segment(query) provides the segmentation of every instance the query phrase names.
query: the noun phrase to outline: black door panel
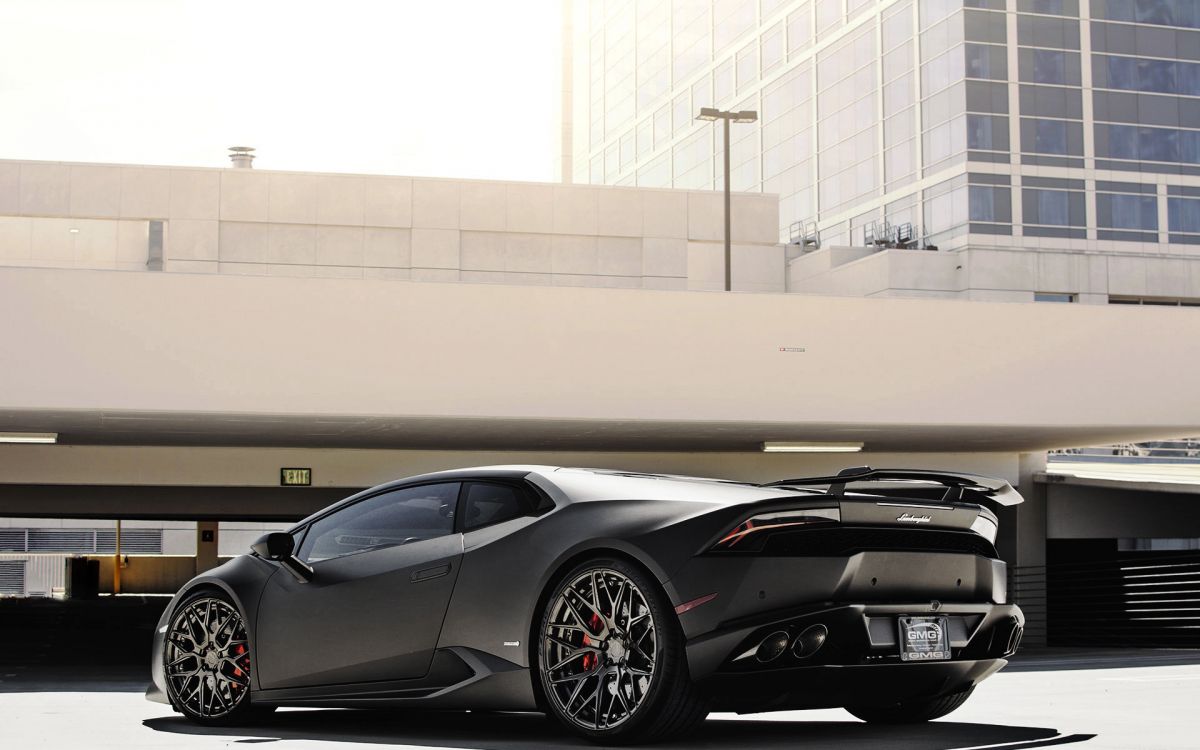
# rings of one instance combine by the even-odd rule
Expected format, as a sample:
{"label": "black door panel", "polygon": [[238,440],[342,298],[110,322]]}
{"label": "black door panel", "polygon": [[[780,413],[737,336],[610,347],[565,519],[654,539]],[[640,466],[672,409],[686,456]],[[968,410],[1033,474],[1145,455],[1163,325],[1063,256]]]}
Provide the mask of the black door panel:
{"label": "black door panel", "polygon": [[454,534],[409,544],[372,550],[314,563],[314,579],[302,584],[290,575],[275,575],[266,586],[259,611],[258,636],[259,680],[264,689],[414,678],[427,673],[462,556],[462,535]]}

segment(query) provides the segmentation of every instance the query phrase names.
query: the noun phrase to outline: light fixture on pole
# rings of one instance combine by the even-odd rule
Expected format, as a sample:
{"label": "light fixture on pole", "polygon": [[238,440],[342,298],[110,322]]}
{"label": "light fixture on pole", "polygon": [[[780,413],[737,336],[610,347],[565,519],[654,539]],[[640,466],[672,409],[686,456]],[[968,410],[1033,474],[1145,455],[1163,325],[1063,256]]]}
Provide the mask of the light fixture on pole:
{"label": "light fixture on pole", "polygon": [[724,223],[725,291],[731,291],[731,268],[732,264],[731,243],[731,234],[730,159],[730,123],[752,123],[757,121],[757,112],[748,110],[742,111],[723,111],[715,108],[705,107],[700,110],[697,120],[709,121],[724,120],[723,134],[724,142]]}

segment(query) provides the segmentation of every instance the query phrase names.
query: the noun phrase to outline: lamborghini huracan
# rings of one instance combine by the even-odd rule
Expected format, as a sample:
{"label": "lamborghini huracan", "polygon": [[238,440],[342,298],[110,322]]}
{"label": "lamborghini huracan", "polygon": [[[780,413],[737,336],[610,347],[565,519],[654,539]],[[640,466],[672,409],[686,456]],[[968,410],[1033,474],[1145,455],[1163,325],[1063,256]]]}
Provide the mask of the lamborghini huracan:
{"label": "lamborghini huracan", "polygon": [[1021,498],[1005,481],[960,473],[850,468],[835,476],[786,479],[763,484],[609,470],[524,466],[463,469],[402,479],[361,492],[255,543],[251,551],[193,579],[172,599],[156,629],[149,696],[202,724],[242,724],[279,706],[404,707],[545,712],[582,736],[611,745],[674,738],[696,727],[710,711],[758,712],[788,709],[843,707],[866,722],[923,722],[952,712],[1017,649],[1025,622],[1020,609],[1006,600],[1006,566],[996,553],[997,507],[1019,503]]}

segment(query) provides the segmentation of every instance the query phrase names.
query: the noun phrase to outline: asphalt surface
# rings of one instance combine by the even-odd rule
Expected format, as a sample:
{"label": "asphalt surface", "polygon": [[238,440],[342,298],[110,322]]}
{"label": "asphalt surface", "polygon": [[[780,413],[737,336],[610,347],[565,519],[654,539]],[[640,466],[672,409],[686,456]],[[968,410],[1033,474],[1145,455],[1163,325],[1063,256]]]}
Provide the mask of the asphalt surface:
{"label": "asphalt surface", "polygon": [[[145,701],[147,631],[166,599],[130,597],[127,602],[97,602],[65,607],[0,604],[0,748],[158,748],[216,748],[266,744],[278,749],[317,750],[336,748],[402,747],[484,749],[588,747],[540,715],[467,712],[282,710],[260,726],[219,729],[197,728],[162,705]],[[796,748],[948,750],[1074,746],[1091,749],[1200,748],[1200,651],[1027,649],[1006,671],[983,683],[965,706],[944,719],[914,727],[870,727],[840,710],[802,711],[743,716],[715,713],[692,739],[664,747],[715,748]]]}

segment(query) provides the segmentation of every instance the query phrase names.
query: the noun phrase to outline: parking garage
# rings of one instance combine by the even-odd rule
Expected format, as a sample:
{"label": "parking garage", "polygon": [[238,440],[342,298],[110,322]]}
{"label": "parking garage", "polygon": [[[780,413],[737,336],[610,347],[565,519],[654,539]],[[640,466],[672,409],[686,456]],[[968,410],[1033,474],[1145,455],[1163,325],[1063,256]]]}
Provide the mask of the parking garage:
{"label": "parking garage", "polygon": [[[357,490],[405,475],[469,465],[535,463],[714,476],[752,482],[831,473],[850,465],[956,470],[1000,476],[1021,490],[1028,502],[1003,514],[998,548],[1010,565],[1010,592],[1029,615],[1027,646],[1194,646],[1194,559],[1169,541],[1200,538],[1192,477],[1089,476],[1087,470],[1047,460],[1049,449],[1200,434],[1200,404],[1183,388],[1162,388],[1161,372],[1188,372],[1200,364],[1200,322],[1168,308],[809,297],[751,285],[741,294],[704,293],[703,263],[687,264],[674,289],[574,287],[463,283],[466,279],[256,276],[170,264],[193,220],[167,218],[160,271],[148,254],[140,269],[0,267],[0,319],[20,323],[0,327],[0,430],[11,435],[49,436],[43,443],[0,443],[0,586],[41,600],[3,601],[4,644],[0,685],[8,704],[41,717],[56,710],[26,697],[50,689],[90,702],[89,729],[144,718],[144,736],[113,726],[114,743],[178,740],[189,730],[132,702],[145,682],[145,641],[168,592],[246,546],[258,533],[285,525]],[[1170,713],[1177,689],[1195,678],[1191,652],[1161,652],[1132,660],[1100,651],[1035,651],[1029,665],[987,687],[1009,713],[976,714],[895,740],[919,748],[1006,744],[1023,747],[1080,742],[1107,733],[1120,748],[1138,739],[1094,712],[1108,687],[1155,687],[1138,695],[1174,740],[1186,736]],[[509,746],[552,745],[560,740],[514,716],[476,726],[458,741],[446,726],[373,718],[357,730],[325,715],[311,726],[294,717],[261,733],[188,737],[193,742],[266,741],[454,742],[474,747],[491,731],[514,737]],[[804,725],[807,739],[850,747],[881,742],[882,735],[845,726],[846,715],[821,713]],[[796,716],[784,734],[765,721],[714,720],[713,732],[725,744],[746,727],[759,747],[792,742]],[[57,599],[82,590],[67,571],[79,556],[93,563],[97,599]],[[1043,709],[1069,686],[1081,688],[1057,714]],[[685,199],[682,246],[706,244],[690,237]],[[1077,669],[1087,663],[1098,669],[1080,684]],[[801,447],[800,452],[767,452],[778,444]],[[644,263],[662,243],[643,243]],[[231,248],[248,239],[229,229]],[[61,726],[61,742],[81,741]],[[1087,615],[1098,600],[1106,617]],[[822,451],[849,444],[856,453]]]}

